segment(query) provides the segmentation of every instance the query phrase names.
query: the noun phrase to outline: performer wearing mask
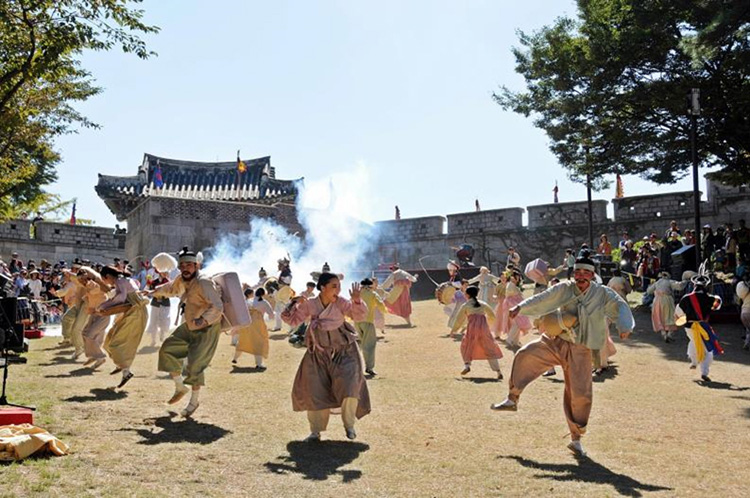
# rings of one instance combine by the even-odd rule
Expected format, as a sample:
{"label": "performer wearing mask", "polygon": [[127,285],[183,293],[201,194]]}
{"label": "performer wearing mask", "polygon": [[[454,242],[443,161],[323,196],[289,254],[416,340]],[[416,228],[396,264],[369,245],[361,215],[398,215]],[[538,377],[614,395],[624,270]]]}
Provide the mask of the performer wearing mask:
{"label": "performer wearing mask", "polygon": [[109,316],[115,314],[119,315],[115,320],[104,341],[104,347],[117,368],[111,374],[122,372],[122,379],[117,388],[123,387],[134,375],[130,369],[147,324],[146,300],[138,294],[138,283],[129,277],[130,275],[112,266],[108,266],[103,268],[99,277],[94,279],[104,292],[114,291],[114,295],[98,306],[96,314]]}
{"label": "performer wearing mask", "polygon": [[163,343],[159,352],[158,371],[168,372],[175,385],[175,391],[168,403],[174,404],[180,401],[189,391],[185,384],[192,386],[191,399],[181,414],[185,417],[191,417],[199,405],[199,395],[201,387],[205,384],[204,371],[210,364],[215,353],[221,329],[221,321],[223,305],[219,288],[209,277],[199,272],[201,264],[196,253],[184,247],[178,256],[180,274],[175,280],[160,287],[149,293],[155,297],[179,297],[184,320]]}
{"label": "performer wearing mask", "polygon": [[460,375],[467,375],[471,370],[471,361],[486,359],[493,371],[497,372],[497,379],[503,378],[498,361],[502,356],[502,352],[494,341],[490,331],[490,324],[494,321],[495,317],[491,307],[486,303],[477,299],[479,292],[477,286],[466,287],[466,292],[468,300],[460,306],[457,317],[452,329],[451,334],[459,330],[468,322],[465,334],[461,343],[461,353],[464,363],[464,368]]}
{"label": "performer wearing mask", "polygon": [[675,315],[679,324],[684,324],[689,341],[687,353],[691,363],[690,368],[694,370],[698,364],[700,366],[702,380],[710,383],[709,371],[714,355],[723,353],[717,337],[709,323],[711,312],[720,308],[722,304],[721,297],[707,293],[706,287],[710,283],[710,279],[702,264],[698,276],[692,278],[694,286],[693,292],[683,296],[675,310]]}
{"label": "performer wearing mask", "polygon": [[367,315],[363,320],[355,322],[355,327],[360,339],[362,352],[365,362],[365,372],[373,378],[376,374],[374,370],[375,362],[375,351],[377,343],[377,337],[375,325],[375,314],[379,309],[383,314],[386,311],[384,303],[378,295],[372,290],[373,282],[370,278],[365,278],[359,283],[362,287],[361,292],[361,298],[367,307]]}
{"label": "performer wearing mask", "polygon": [[516,411],[520,396],[526,386],[553,366],[559,365],[563,368],[565,387],[563,405],[571,436],[571,441],[568,447],[575,455],[586,455],[580,440],[586,431],[592,403],[591,351],[601,349],[606,341],[607,318],[613,321],[622,339],[628,338],[634,326],[634,319],[626,302],[613,290],[595,283],[595,263],[587,257],[577,259],[574,268],[574,281],[562,282],[541,293],[526,299],[510,310],[510,317],[520,314],[540,316],[559,311],[559,321],[563,330],[557,336],[549,330],[538,339],[528,343],[518,351],[514,359],[509,384],[509,394],[505,400],[490,407],[495,411]]}
{"label": "performer wearing mask", "polygon": [[416,282],[418,277],[417,275],[412,275],[402,269],[396,264],[390,267],[392,272],[383,283],[382,287],[389,291],[385,304],[390,313],[401,317],[405,319],[409,327],[413,326],[410,319],[412,309],[410,291],[412,284]]}
{"label": "performer wearing mask", "polygon": [[311,432],[305,441],[314,442],[320,440],[320,433],[327,428],[330,410],[340,408],[347,438],[356,439],[354,425],[357,418],[361,418],[370,412],[370,400],[361,362],[354,329],[344,318],[348,316],[356,322],[365,319],[368,308],[361,299],[361,286],[357,283],[352,284],[350,292],[351,301],[340,297],[340,279],[332,273],[322,273],[318,279],[317,287],[319,294],[316,299],[308,300],[300,296],[294,299],[282,314],[283,321],[294,327],[310,320],[305,339],[307,348],[296,375],[292,392],[293,411],[307,411]]}
{"label": "performer wearing mask", "polygon": [[271,320],[274,316],[274,311],[270,304],[264,299],[265,291],[262,287],[257,289],[253,293],[252,289],[246,289],[245,294],[251,319],[251,324],[247,327],[243,327],[239,333],[239,337],[232,362],[232,364],[236,364],[243,352],[255,355],[256,370],[264,371],[268,368],[263,364],[263,360],[268,358],[269,344],[269,339],[268,330],[263,316],[267,316]]}

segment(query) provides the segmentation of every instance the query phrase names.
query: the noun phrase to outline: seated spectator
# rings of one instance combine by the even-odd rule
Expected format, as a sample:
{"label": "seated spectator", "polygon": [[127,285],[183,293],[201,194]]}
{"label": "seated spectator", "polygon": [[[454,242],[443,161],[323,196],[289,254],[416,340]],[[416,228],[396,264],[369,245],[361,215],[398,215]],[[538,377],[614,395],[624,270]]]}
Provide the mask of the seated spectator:
{"label": "seated spectator", "polygon": [[606,234],[602,234],[600,237],[600,242],[597,248],[597,253],[601,256],[603,260],[611,260],[612,246],[610,242],[609,244],[608,238]]}

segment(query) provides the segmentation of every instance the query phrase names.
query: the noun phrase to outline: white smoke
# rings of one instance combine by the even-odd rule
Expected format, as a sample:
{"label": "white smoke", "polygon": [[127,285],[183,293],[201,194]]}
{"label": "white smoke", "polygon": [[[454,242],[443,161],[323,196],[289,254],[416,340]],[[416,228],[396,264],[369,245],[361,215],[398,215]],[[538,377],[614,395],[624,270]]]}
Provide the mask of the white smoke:
{"label": "white smoke", "polygon": [[233,270],[238,273],[242,282],[252,285],[257,284],[259,268],[263,267],[270,276],[278,276],[277,260],[289,256],[293,278],[292,287],[298,292],[304,290],[305,283],[311,280],[310,272],[319,272],[326,261],[334,273],[343,273],[348,283],[352,281],[353,272],[360,278],[364,256],[373,248],[377,239],[376,228],[367,222],[372,219],[371,203],[374,197],[368,190],[370,184],[369,171],[361,162],[353,170],[332,174],[325,178],[313,181],[305,180],[304,185],[300,185],[297,203],[297,215],[300,223],[305,229],[304,240],[300,234],[292,233],[270,219],[254,219],[249,222],[248,233],[224,235],[213,249],[205,265],[205,272],[211,274]]}

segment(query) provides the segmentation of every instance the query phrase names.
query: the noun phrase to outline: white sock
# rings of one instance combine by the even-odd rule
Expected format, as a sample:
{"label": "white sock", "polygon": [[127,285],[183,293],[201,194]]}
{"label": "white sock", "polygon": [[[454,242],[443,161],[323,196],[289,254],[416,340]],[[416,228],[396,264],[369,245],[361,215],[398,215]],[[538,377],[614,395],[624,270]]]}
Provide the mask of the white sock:
{"label": "white sock", "polygon": [[199,396],[200,390],[192,390],[191,392],[191,396],[189,404],[196,405],[198,404],[199,400]]}
{"label": "white sock", "polygon": [[131,373],[129,369],[130,368],[124,368],[122,371],[122,377],[124,378],[130,374]]}
{"label": "white sock", "polygon": [[176,391],[177,390],[181,390],[185,387],[183,381],[183,379],[181,375],[176,376],[171,379],[175,382]]}

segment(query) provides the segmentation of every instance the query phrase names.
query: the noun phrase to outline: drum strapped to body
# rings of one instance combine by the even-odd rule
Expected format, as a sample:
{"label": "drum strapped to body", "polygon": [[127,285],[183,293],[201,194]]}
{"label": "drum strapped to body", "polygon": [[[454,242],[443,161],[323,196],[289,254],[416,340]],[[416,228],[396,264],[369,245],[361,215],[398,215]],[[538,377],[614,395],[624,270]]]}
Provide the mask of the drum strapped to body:
{"label": "drum strapped to body", "polygon": [[437,288],[435,292],[435,296],[439,303],[445,305],[449,305],[453,303],[453,299],[457,290],[455,286],[450,282],[445,282],[440,284]]}
{"label": "drum strapped to body", "polygon": [[545,334],[551,337],[555,337],[566,331],[572,331],[573,327],[577,324],[578,320],[576,315],[568,312],[561,312],[558,308],[558,310],[540,317],[540,321],[544,329]]}

